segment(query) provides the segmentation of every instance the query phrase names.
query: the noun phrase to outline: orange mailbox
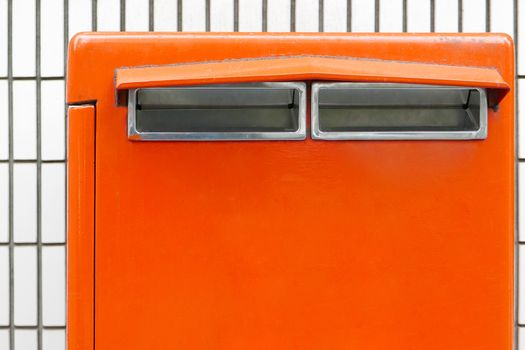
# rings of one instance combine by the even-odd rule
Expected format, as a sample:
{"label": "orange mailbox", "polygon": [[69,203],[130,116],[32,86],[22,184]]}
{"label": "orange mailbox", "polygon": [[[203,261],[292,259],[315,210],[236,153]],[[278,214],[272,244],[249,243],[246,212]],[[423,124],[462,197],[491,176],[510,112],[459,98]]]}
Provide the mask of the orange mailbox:
{"label": "orange mailbox", "polygon": [[68,342],[70,350],[149,349],[444,349],[509,350],[513,349],[514,269],[514,120],[513,44],[505,35],[259,34],[165,34],[80,34],[72,40],[69,57],[67,95],[69,106],[69,201]]}

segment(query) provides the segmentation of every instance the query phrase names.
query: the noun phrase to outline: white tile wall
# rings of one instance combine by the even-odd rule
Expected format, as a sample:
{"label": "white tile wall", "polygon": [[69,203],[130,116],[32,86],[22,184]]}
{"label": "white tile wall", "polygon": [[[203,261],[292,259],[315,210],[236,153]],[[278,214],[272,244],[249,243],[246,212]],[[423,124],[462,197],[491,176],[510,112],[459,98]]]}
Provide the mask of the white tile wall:
{"label": "white tile wall", "polygon": [[215,0],[210,5],[210,27],[211,31],[216,32],[232,32],[234,29],[234,0]]}
{"label": "white tile wall", "polygon": [[41,75],[45,77],[52,76],[63,76],[64,72],[64,59],[63,55],[64,51],[64,4],[62,0],[47,0],[41,8],[40,16],[41,24],[41,32],[40,36],[41,40]]}
{"label": "white tile wall", "polygon": [[[520,278],[518,285],[518,290],[522,291],[518,297],[518,323],[523,325],[525,322],[525,293],[522,292],[525,291],[525,278]],[[525,245],[519,245],[518,256],[520,257],[519,262],[518,270],[522,276],[525,272]]]}
{"label": "white tile wall", "polygon": [[183,0],[182,5],[182,27],[184,31],[200,32],[205,31],[206,27],[205,11],[205,0]]}
{"label": "white tile wall", "polygon": [[[97,5],[97,15],[98,31],[118,31],[120,28],[120,1],[110,0],[98,0]],[[161,16],[170,12],[165,8],[163,8],[159,3],[156,7],[156,17],[158,12]],[[162,1],[165,3],[169,2],[174,3],[174,2],[165,0],[167,1]],[[154,28],[159,30],[164,29],[160,27],[158,28]]]}
{"label": "white tile wall", "polygon": [[42,199],[41,204],[41,235],[42,242],[49,243],[59,243],[65,241],[65,220],[64,216],[65,208],[65,179],[66,171],[64,163],[52,163],[50,164],[42,164],[41,173],[41,181],[42,185],[41,192]]}
{"label": "white tile wall", "polygon": [[262,31],[262,0],[239,0],[239,31],[244,32],[258,32]]}
{"label": "white tile wall", "polygon": [[[525,134],[525,103],[519,104],[518,102],[518,123],[520,140],[522,140]],[[518,92],[517,95],[518,101],[525,101],[525,77],[519,79],[517,84],[518,88]],[[519,159],[525,159],[525,141],[518,143],[519,151]]]}
{"label": "white tile wall", "polygon": [[519,224],[518,229],[520,242],[525,242],[525,220],[522,220],[522,218],[525,218],[525,163],[519,163],[518,168],[518,184],[519,182],[518,191],[518,215],[519,221],[518,219]]}
{"label": "white tile wall", "polygon": [[65,298],[65,247],[61,246],[49,246],[42,248],[42,307],[43,325],[48,326],[59,326],[65,324],[65,306],[63,301]]}
{"label": "white tile wall", "polygon": [[435,0],[435,32],[458,32],[458,0]]}
{"label": "white tile wall", "polygon": [[36,49],[35,14],[35,0],[19,0],[13,2],[12,15],[13,24],[12,33],[12,44],[13,56],[17,58],[13,62],[13,76],[35,76],[35,53]]}
{"label": "white tile wall", "polygon": [[374,32],[375,28],[375,2],[368,0],[353,0],[351,3],[351,30],[354,32]]}
{"label": "white tile wall", "polygon": [[69,39],[75,34],[79,32],[92,30],[92,4],[90,0],[75,0],[67,2],[69,6],[68,13],[68,19]]}
{"label": "white tile wall", "polygon": [[319,2],[316,0],[304,0],[296,3],[296,32],[319,32]]}
{"label": "white tile wall", "polygon": [[16,246],[14,249],[14,322],[16,326],[32,326],[37,324],[37,248],[34,246]]}
{"label": "white tile wall", "polygon": [[8,85],[6,80],[0,80],[0,160],[4,160],[8,159],[9,146],[9,142],[8,111]]}
{"label": "white tile wall", "polygon": [[518,7],[518,13],[516,17],[521,20],[517,21],[518,25],[518,34],[516,50],[518,55],[517,60],[517,71],[521,76],[525,76],[525,20],[523,20],[525,13],[525,5],[523,0],[521,1]]}
{"label": "white tile wall", "polygon": [[[154,31],[176,31],[178,23],[177,18],[178,10],[177,5],[177,1],[167,0],[159,0],[155,2],[154,13]],[[117,13],[117,19],[118,17],[118,11]]]}
{"label": "white tile wall", "polygon": [[16,345],[17,350],[37,350],[37,331],[33,330],[19,329],[15,331],[15,337],[14,341]]}
{"label": "white tile wall", "polygon": [[8,19],[7,10],[8,0],[0,0],[0,76],[7,76],[7,48],[8,42],[7,44],[8,34],[7,36]]}
{"label": "white tile wall", "polygon": [[492,1],[492,5],[490,9],[491,31],[496,32],[506,33],[514,37],[514,10],[513,12],[514,4],[514,0],[498,0],[496,1]]}
{"label": "white tile wall", "polygon": [[14,139],[13,150],[15,159],[35,159],[37,150],[36,143],[36,81],[13,81],[13,127]]}
{"label": "white tile wall", "polygon": [[60,79],[61,80],[41,81],[41,146],[41,156],[43,160],[61,160],[65,159],[65,121],[64,110],[65,98],[64,93],[65,89],[64,84],[64,80]]}
{"label": "white tile wall", "polygon": [[403,0],[380,0],[380,31],[385,32],[403,32]]}
{"label": "white tile wall", "polygon": [[275,32],[285,32],[290,31],[291,26],[290,19],[290,0],[268,0],[268,21],[267,19],[268,27],[268,31]]}
{"label": "white tile wall", "polygon": [[[0,246],[0,326],[5,326],[9,325],[9,299],[10,295],[9,288],[9,250],[7,246]],[[1,343],[1,334],[0,336],[0,345]]]}
{"label": "white tile wall", "polygon": [[15,163],[13,169],[13,215],[14,241],[18,243],[23,242],[35,242],[37,235],[37,168],[35,163]]}
{"label": "white tile wall", "polygon": [[0,243],[8,242],[9,236],[9,173],[8,164],[4,163],[0,163]]}
{"label": "white tile wall", "polygon": [[325,21],[324,24],[323,31],[328,32],[346,32],[347,28],[347,0],[334,0],[330,1],[324,1],[324,18],[329,19],[329,21]]}
{"label": "white tile wall", "polygon": [[127,0],[125,12],[126,16],[126,31],[148,31],[149,21],[149,11],[148,0]]}
{"label": "white tile wall", "polygon": [[407,28],[409,32],[430,32],[431,28],[430,13],[430,0],[408,0],[407,15]]}
{"label": "white tile wall", "polygon": [[[70,38],[79,31],[99,30],[110,31],[126,30],[187,31],[288,31],[339,31],[372,32],[378,29],[384,32],[419,31],[456,32],[485,32],[488,26],[493,32],[505,32],[513,36],[517,30],[518,73],[520,77],[518,87],[518,101],[525,106],[525,21],[515,20],[514,7],[525,12],[525,3],[521,0],[490,0],[490,12],[487,17],[487,0],[211,0],[37,0],[0,0],[0,349],[30,349],[65,350],[65,186],[66,180],[65,163],[64,64],[64,35]],[[521,305],[525,305],[525,141],[520,143],[519,156],[523,161],[519,166],[519,223],[520,239],[524,244],[520,246]],[[519,110],[519,136],[525,135],[525,107]],[[519,329],[520,350],[525,350],[525,327]],[[525,306],[518,310],[520,324],[525,325]],[[13,260],[14,284],[10,285],[10,256]],[[13,123],[8,122],[11,102]],[[8,28],[8,15],[12,17],[12,27]],[[13,306],[9,304],[11,291],[14,298]],[[8,50],[9,41],[12,45],[10,57]],[[36,297],[40,287],[41,301]],[[37,73],[44,79],[37,80]]]}
{"label": "white tile wall", "polygon": [[9,341],[9,330],[5,329],[0,329],[0,348],[3,349],[9,349],[10,342]]}
{"label": "white tile wall", "polygon": [[43,350],[66,350],[65,341],[65,330],[45,330],[43,333]]}
{"label": "white tile wall", "polygon": [[478,0],[463,0],[463,11],[462,16],[463,32],[482,32],[486,31],[486,8],[485,3]]}

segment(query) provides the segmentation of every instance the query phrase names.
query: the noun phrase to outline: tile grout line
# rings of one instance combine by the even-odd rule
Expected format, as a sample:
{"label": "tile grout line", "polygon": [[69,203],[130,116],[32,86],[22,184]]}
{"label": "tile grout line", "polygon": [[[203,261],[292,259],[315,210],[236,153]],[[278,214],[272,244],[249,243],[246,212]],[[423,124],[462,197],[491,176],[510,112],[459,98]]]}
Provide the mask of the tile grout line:
{"label": "tile grout line", "polygon": [[318,3],[318,32],[324,32],[324,0],[319,0]]}
{"label": "tile grout line", "polygon": [[485,18],[486,24],[485,22],[486,27],[485,31],[488,32],[492,31],[491,30],[491,20],[490,16],[491,6],[491,0],[486,0],[485,14]]}
{"label": "tile grout line", "polygon": [[42,299],[42,226],[42,178],[41,151],[42,147],[41,140],[41,82],[40,78],[41,74],[41,20],[40,16],[41,6],[41,0],[36,0],[35,4],[36,8],[35,29],[36,43],[35,47],[36,59],[35,65],[36,81],[36,152],[37,160],[36,164],[37,178],[36,188],[37,200],[36,206],[37,210],[36,216],[37,222],[37,231],[36,233],[37,243],[36,249],[37,275],[37,349],[42,350]]}
{"label": "tile grout line", "polygon": [[182,31],[183,19],[182,13],[183,7],[183,1],[181,0],[177,0],[177,31],[181,32]]}
{"label": "tile grout line", "polygon": [[[21,81],[28,80],[32,81],[37,79],[36,75],[34,76],[22,76],[12,77],[11,79],[14,81]],[[44,81],[47,80],[61,80],[65,78],[62,76],[50,76],[42,77],[41,75],[40,80]],[[7,80],[10,79],[6,76],[0,76],[0,80]]]}
{"label": "tile grout line", "polygon": [[296,30],[296,0],[290,0],[290,32],[295,32]]}
{"label": "tile grout line", "polygon": [[374,15],[374,32],[380,32],[380,0],[375,0]]}
{"label": "tile grout line", "polygon": [[403,0],[402,7],[402,32],[407,32],[408,28],[408,17],[407,0]]}
{"label": "tile grout line", "polygon": [[149,0],[148,7],[149,14],[148,19],[148,31],[150,32],[154,31],[154,26],[155,22],[154,15],[154,0]]}
{"label": "tile grout line", "polygon": [[[67,258],[68,254],[67,245],[67,194],[68,185],[67,166],[68,142],[68,106],[66,101],[64,100],[64,126],[63,132],[65,133],[64,144],[64,165],[65,169],[64,174],[64,201],[66,210],[63,214],[64,225],[65,229],[64,236],[64,267],[64,278],[66,291],[65,292],[65,298],[64,302],[65,306],[64,325],[65,347],[67,350],[67,275]],[[67,91],[67,60],[68,54],[69,32],[69,4],[68,0],[64,0],[64,31],[63,46],[64,52],[63,56],[64,60],[63,65],[64,87],[64,99]]]}
{"label": "tile grout line", "polygon": [[[54,159],[44,160],[42,158],[40,162],[44,164],[47,163],[65,163],[67,162],[66,159]],[[12,161],[16,164],[17,163],[36,163],[37,161],[37,159],[16,159]],[[7,159],[2,159],[1,161],[0,159],[0,164],[3,163],[7,163],[10,161]]]}
{"label": "tile grout line", "polygon": [[[66,328],[66,326],[53,325],[49,326],[43,326],[42,328],[45,330],[65,330]],[[37,328],[37,326],[14,326],[14,329],[21,330],[36,330]],[[8,325],[2,325],[1,327],[0,325],[0,330],[3,330],[8,329],[11,327]]]}
{"label": "tile grout line", "polygon": [[[41,246],[51,246],[49,247],[58,246],[64,246],[68,245],[64,242],[41,242]],[[20,246],[38,246],[38,242],[14,242],[13,244],[15,247]],[[0,246],[9,246],[10,242],[0,242]]]}
{"label": "tile grout line", "polygon": [[234,32],[238,32],[239,30],[239,0],[234,0],[233,7],[233,22]]}
{"label": "tile grout line", "polygon": [[435,11],[436,5],[435,0],[430,0],[430,32],[435,32]]}
{"label": "tile grout line", "polygon": [[268,0],[262,0],[262,32],[267,32],[268,12]]}
{"label": "tile grout line", "polygon": [[[126,0],[120,0],[120,31],[122,32],[126,30],[126,18],[125,14],[126,10]],[[67,58],[65,58],[66,62],[67,64]]]}
{"label": "tile grout line", "polygon": [[8,26],[7,31],[8,41],[7,45],[8,55],[7,67],[8,81],[8,143],[9,147],[8,154],[9,159],[8,174],[9,179],[8,184],[9,188],[8,193],[8,217],[9,264],[9,346],[10,350],[15,350],[14,327],[14,235],[13,190],[13,140],[13,82],[12,78],[13,74],[12,69],[13,58],[12,41],[12,30],[13,0],[8,0]]}
{"label": "tile grout line", "polygon": [[351,29],[352,23],[352,0],[347,0],[347,14],[346,18],[347,22],[346,29],[347,32],[352,32],[352,27]]}
{"label": "tile grout line", "polygon": [[92,31],[97,31],[98,23],[98,7],[97,0],[92,0],[91,7],[91,14],[92,18],[90,19],[92,20],[91,23]]}
{"label": "tile grout line", "polygon": [[205,30],[206,32],[210,32],[211,28],[211,7],[210,0],[205,0]]}

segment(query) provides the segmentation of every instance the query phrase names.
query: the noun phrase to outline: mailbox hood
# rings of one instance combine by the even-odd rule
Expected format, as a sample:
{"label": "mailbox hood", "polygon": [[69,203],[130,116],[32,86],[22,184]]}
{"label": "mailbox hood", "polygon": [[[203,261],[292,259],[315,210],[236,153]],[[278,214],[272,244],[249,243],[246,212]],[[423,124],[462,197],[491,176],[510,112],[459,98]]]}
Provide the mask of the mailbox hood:
{"label": "mailbox hood", "polygon": [[269,57],[186,63],[171,65],[120,68],[116,72],[116,89],[120,91],[139,88],[179,86],[233,83],[309,80],[396,83],[402,83],[486,88],[488,91],[489,105],[496,105],[503,98],[510,88],[495,67],[475,67],[373,59],[335,56],[337,57],[313,56],[293,56]]}

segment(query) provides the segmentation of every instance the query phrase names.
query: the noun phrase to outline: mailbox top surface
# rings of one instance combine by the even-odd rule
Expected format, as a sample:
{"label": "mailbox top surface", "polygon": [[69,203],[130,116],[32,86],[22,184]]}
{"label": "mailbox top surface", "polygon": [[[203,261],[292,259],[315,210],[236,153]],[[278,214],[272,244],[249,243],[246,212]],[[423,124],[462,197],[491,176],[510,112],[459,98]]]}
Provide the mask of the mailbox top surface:
{"label": "mailbox top surface", "polygon": [[[146,66],[156,66],[211,62],[215,61],[289,57],[298,56],[325,56],[329,57],[430,64],[438,66],[457,66],[495,69],[509,86],[512,82],[514,51],[512,39],[506,34],[366,34],[343,33],[339,34],[322,33],[137,33],[79,33],[71,41],[69,52],[67,94],[67,103],[78,103],[102,99],[108,96],[114,97],[114,91],[109,95],[109,89],[115,89],[115,70],[119,68]],[[293,76],[293,80],[315,80],[315,70],[307,74]],[[281,77],[264,77],[274,81],[290,79],[281,73]],[[214,83],[214,78],[210,70],[210,79],[200,83]],[[389,72],[382,70],[383,80],[387,81]],[[449,79],[453,79],[455,73],[451,68]],[[341,63],[332,63],[334,70]],[[388,70],[389,66],[377,69]]]}

